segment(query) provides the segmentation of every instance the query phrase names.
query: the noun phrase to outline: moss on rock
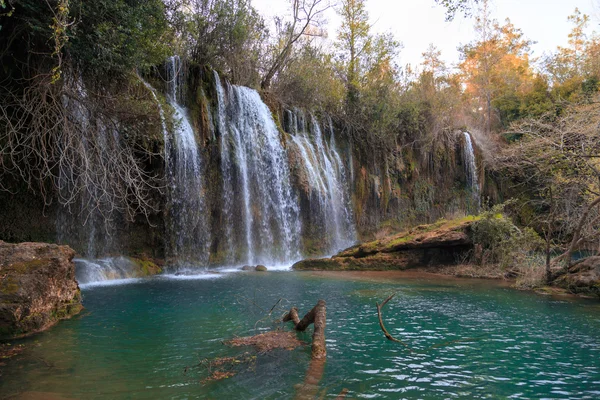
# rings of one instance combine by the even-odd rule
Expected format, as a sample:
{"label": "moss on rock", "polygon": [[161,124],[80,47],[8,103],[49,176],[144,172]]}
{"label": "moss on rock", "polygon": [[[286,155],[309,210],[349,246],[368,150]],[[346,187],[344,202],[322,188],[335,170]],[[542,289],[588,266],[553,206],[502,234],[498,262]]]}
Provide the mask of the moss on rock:
{"label": "moss on rock", "polygon": [[0,241],[0,339],[24,336],[47,329],[58,321],[73,316],[82,310],[80,290],[75,279],[75,268],[73,262],[74,251],[70,247],[39,243],[31,243],[11,244]]}
{"label": "moss on rock", "polygon": [[144,277],[156,275],[162,273],[162,268],[154,262],[148,259],[136,258],[129,258],[132,263],[136,266],[136,271],[135,275],[139,277]]}
{"label": "moss on rock", "polygon": [[400,270],[418,267],[427,267],[431,265],[441,265],[454,264],[461,254],[467,253],[473,246],[471,235],[471,226],[480,217],[469,216],[453,220],[441,220],[429,225],[421,225],[407,231],[380,239],[351,247],[339,253],[333,258],[304,260],[294,264],[293,268],[299,270]]}

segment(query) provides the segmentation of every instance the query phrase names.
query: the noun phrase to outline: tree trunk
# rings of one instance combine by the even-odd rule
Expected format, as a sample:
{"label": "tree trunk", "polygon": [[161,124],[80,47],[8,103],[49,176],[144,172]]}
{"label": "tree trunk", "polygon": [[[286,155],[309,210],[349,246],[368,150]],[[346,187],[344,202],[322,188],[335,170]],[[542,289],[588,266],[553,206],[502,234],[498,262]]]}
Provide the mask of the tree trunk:
{"label": "tree trunk", "polygon": [[312,351],[312,359],[325,359],[326,355],[325,333],[326,321],[326,304],[324,300],[319,300],[317,304],[304,316],[302,320],[299,320],[297,308],[293,307],[283,318],[283,322],[294,321],[294,329],[298,331],[305,331],[310,324],[314,324]]}
{"label": "tree trunk", "polygon": [[579,244],[580,239],[582,230],[584,225],[588,218],[589,214],[594,207],[600,204],[600,197],[594,200],[587,208],[580,220],[574,232],[572,240],[570,245],[565,255],[566,260],[565,261],[566,266],[565,269],[568,270],[568,268],[572,266],[572,257],[573,253],[576,249]]}

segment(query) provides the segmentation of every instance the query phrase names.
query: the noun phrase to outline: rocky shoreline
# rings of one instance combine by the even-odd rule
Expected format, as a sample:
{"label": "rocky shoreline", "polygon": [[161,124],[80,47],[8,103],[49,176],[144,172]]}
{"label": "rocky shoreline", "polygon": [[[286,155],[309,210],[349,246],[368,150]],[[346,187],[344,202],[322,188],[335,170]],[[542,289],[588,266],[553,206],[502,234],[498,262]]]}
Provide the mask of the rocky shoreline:
{"label": "rocky shoreline", "polygon": [[[428,274],[433,276],[484,279],[502,279],[516,284],[517,273],[512,269],[503,269],[496,266],[482,266],[471,262],[471,255],[479,250],[480,245],[473,240],[473,225],[481,218],[469,216],[458,220],[442,220],[430,225],[424,225],[374,241],[359,244],[342,251],[330,258],[308,259],[297,262],[291,268],[297,271],[320,271],[333,272],[337,271],[358,272],[390,271],[397,272]],[[573,294],[583,297],[600,298],[600,257],[588,257],[573,265],[568,272],[555,280],[549,285],[526,287],[542,294]]]}
{"label": "rocky shoreline", "polygon": [[48,329],[60,320],[69,318],[79,313],[82,309],[80,289],[75,278],[75,269],[73,259],[75,252],[69,247],[43,243],[26,243],[12,244],[0,241],[0,339],[9,339],[27,336]]}

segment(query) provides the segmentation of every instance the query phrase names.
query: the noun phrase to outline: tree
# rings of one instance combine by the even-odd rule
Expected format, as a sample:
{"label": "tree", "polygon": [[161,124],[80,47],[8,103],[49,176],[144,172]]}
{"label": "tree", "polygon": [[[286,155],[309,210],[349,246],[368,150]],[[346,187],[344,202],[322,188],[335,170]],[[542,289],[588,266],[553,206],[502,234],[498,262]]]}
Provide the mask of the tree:
{"label": "tree", "polygon": [[261,88],[266,90],[270,88],[273,77],[284,68],[289,60],[293,50],[294,45],[303,37],[324,36],[323,32],[319,28],[319,17],[331,6],[327,0],[291,0],[292,20],[287,23],[277,18],[276,23],[278,33],[275,40],[275,44],[271,46],[271,59],[261,82]]}
{"label": "tree", "polygon": [[423,60],[422,64],[424,71],[430,73],[433,79],[436,80],[441,77],[446,73],[447,69],[446,65],[441,56],[441,51],[432,43],[430,43],[426,51],[422,53]]}
{"label": "tree", "polygon": [[534,76],[530,66],[528,53],[531,42],[523,37],[523,33],[518,29],[507,19],[504,25],[500,25],[497,21],[491,19],[487,5],[488,1],[484,1],[481,13],[476,20],[476,32],[478,36],[477,40],[461,48],[462,60],[460,68],[466,88],[466,93],[472,97],[477,115],[482,115],[484,129],[488,133],[492,131],[495,111],[500,112],[500,121],[506,123],[519,118],[520,98],[529,90]]}
{"label": "tree", "polygon": [[[564,267],[556,273],[564,273],[572,264],[573,253],[583,247],[594,245],[600,236],[600,136],[597,127],[600,122],[600,108],[596,103],[581,105],[572,105],[559,117],[554,119],[550,116],[519,121],[513,125],[511,130],[518,139],[503,151],[499,159],[501,167],[512,179],[518,192],[522,193],[521,206],[531,208],[534,218],[528,222],[535,225],[538,230],[542,231],[546,240],[546,258],[547,280],[554,278],[550,266],[563,261]],[[566,244],[564,253],[551,261],[551,243],[553,239]]]}
{"label": "tree", "polygon": [[295,55],[290,59],[286,68],[279,72],[273,83],[272,90],[284,104],[299,106],[308,109],[322,109],[334,114],[340,114],[345,96],[345,88],[344,84],[337,74],[331,72],[336,69],[333,55],[324,50],[310,41],[306,41],[295,51]]}
{"label": "tree", "polygon": [[569,35],[569,47],[558,47],[556,54],[546,59],[545,63],[546,69],[551,76],[554,84],[561,85],[572,79],[581,79],[585,73],[584,68],[586,61],[586,56],[588,43],[585,31],[589,23],[589,16],[581,13],[577,7],[573,14],[567,18],[574,25]]}
{"label": "tree", "polygon": [[341,4],[338,11],[342,19],[342,24],[338,33],[338,40],[336,44],[338,50],[341,54],[342,63],[345,65],[345,79],[347,87],[347,101],[350,108],[354,107],[358,101],[359,93],[360,80],[363,70],[362,62],[365,54],[369,52],[373,41],[370,31],[370,26],[368,20],[368,13],[365,7],[365,0],[342,0]]}
{"label": "tree", "polygon": [[161,63],[168,53],[166,36],[168,32],[163,3],[161,0],[99,0],[95,1],[75,0],[70,3],[70,16],[74,23],[68,33],[67,51],[84,74],[96,77],[121,75],[129,73],[137,67],[142,68]]}
{"label": "tree", "polygon": [[436,3],[440,4],[446,8],[446,20],[450,21],[454,18],[457,13],[463,13],[466,17],[471,15],[472,8],[482,0],[435,0]]}
{"label": "tree", "polygon": [[258,83],[260,79],[258,71],[264,54],[263,43],[266,39],[267,32],[263,19],[252,6],[249,0],[184,0],[170,4],[171,19],[180,41],[178,53],[183,56],[200,65],[209,65],[227,75],[233,83],[252,86]]}

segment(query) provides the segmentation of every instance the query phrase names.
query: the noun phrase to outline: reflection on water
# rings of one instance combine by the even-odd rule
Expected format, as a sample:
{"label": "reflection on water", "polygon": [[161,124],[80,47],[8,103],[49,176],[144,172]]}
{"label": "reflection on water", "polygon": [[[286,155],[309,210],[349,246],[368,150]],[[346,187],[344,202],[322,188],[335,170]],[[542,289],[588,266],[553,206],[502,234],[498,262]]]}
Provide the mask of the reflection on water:
{"label": "reflection on water", "polygon": [[[238,354],[239,350],[224,347],[220,341],[236,336],[251,334],[257,329],[273,327],[265,321],[257,323],[281,297],[281,310],[295,304],[303,314],[321,297],[327,301],[327,364],[318,390],[334,397],[346,387],[350,398],[600,398],[600,307],[594,302],[557,300],[486,284],[452,282],[437,284],[421,280],[373,282],[316,278],[308,274],[294,273],[241,274],[221,275],[219,279],[151,279],[126,285],[86,288],[83,293],[87,314],[60,324],[48,332],[25,340],[30,349],[2,371],[0,394],[11,395],[27,392],[24,398],[84,398],[88,399],[205,398],[291,398],[296,392],[295,385],[302,384],[310,361],[310,347],[259,356],[254,367],[232,378],[202,385],[199,370],[184,370],[203,359]],[[414,352],[385,339],[378,325],[375,304],[394,292],[399,294],[384,309],[385,324],[391,334],[408,343]],[[310,341],[309,331],[301,337]]]}

